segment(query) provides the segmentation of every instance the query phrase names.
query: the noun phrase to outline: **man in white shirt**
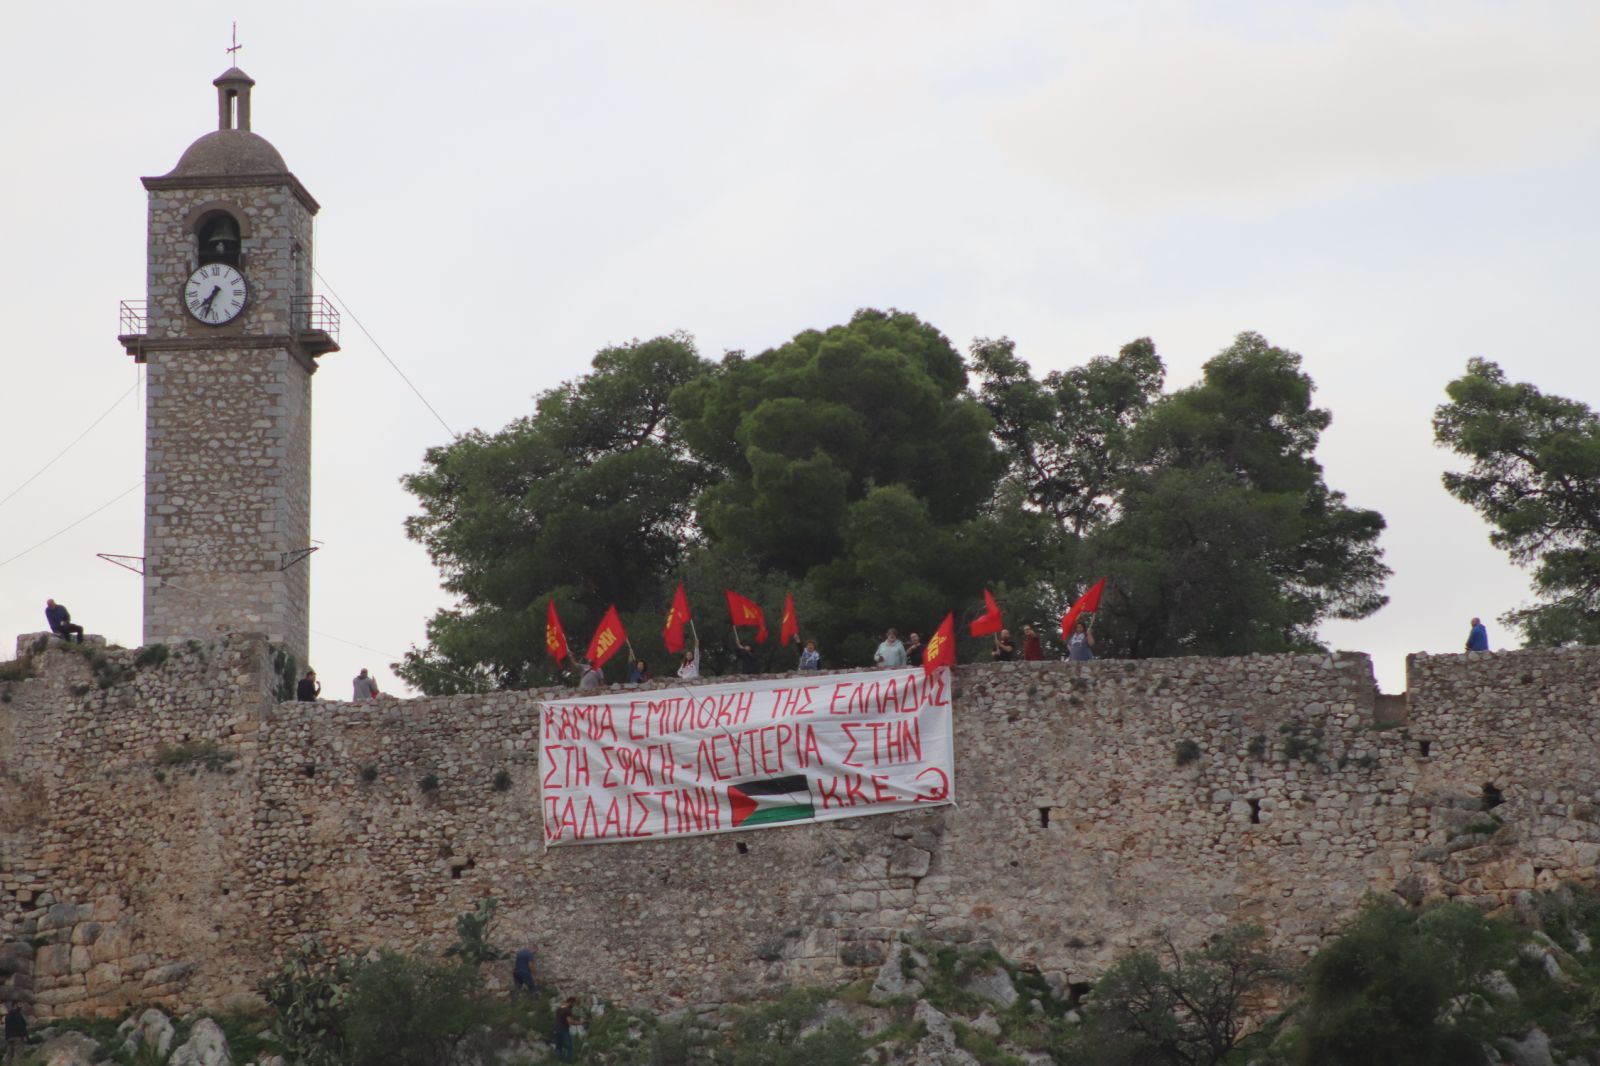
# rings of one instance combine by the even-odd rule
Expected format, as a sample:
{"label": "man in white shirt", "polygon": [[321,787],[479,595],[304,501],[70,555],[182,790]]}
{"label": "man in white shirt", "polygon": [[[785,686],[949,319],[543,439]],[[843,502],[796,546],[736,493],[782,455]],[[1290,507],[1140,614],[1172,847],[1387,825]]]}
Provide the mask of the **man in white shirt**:
{"label": "man in white shirt", "polygon": [[878,646],[875,656],[875,661],[878,666],[887,669],[898,669],[906,667],[907,661],[906,647],[899,641],[896,628],[887,629],[885,640]]}

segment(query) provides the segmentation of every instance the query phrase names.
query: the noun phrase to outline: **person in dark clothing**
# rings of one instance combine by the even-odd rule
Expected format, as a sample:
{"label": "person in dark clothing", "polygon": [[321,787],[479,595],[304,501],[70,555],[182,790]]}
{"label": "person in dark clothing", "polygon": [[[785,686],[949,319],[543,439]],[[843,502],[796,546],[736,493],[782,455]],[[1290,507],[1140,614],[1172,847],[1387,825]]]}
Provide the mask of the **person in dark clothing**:
{"label": "person in dark clothing", "polygon": [[303,678],[297,682],[296,699],[299,701],[314,701],[319,698],[321,689],[314,670],[308,670]]}
{"label": "person in dark clothing", "polygon": [[569,996],[555,1011],[555,1025],[552,1040],[558,1060],[564,1062],[572,1062],[574,1051],[571,1027],[578,1021],[575,1010],[576,998]]}
{"label": "person in dark clothing", "polygon": [[70,613],[64,605],[58,604],[52,599],[47,599],[45,615],[52,632],[65,640],[70,640],[74,634],[79,644],[83,643],[83,626],[72,623]]}
{"label": "person in dark clothing", "polygon": [[6,1010],[4,1023],[5,1043],[4,1065],[11,1066],[25,1058],[28,1033],[28,1025],[19,1005],[13,1001]]}
{"label": "person in dark clothing", "polygon": [[1465,647],[1466,651],[1471,652],[1475,651],[1484,652],[1489,651],[1489,646],[1486,628],[1480,618],[1474,617],[1471,621],[1471,627]]}
{"label": "person in dark clothing", "polygon": [[754,674],[758,672],[757,662],[752,648],[736,637],[734,654],[735,664],[735,673],[740,674]]}
{"label": "person in dark clothing", "polygon": [[925,647],[918,633],[911,632],[905,644],[907,666],[916,667],[922,666]]}
{"label": "person in dark clothing", "polygon": [[538,990],[534,970],[534,951],[530,946],[524,946],[516,952],[512,973],[513,981],[513,999],[521,991],[525,989],[530,998],[536,996]]}
{"label": "person in dark clothing", "polygon": [[627,684],[642,684],[652,680],[646,660],[640,658],[634,660],[629,667],[627,678]]}
{"label": "person in dark clothing", "polygon": [[995,636],[994,649],[991,657],[997,662],[1009,662],[1015,658],[1016,650],[1015,642],[1008,629],[1002,629]]}

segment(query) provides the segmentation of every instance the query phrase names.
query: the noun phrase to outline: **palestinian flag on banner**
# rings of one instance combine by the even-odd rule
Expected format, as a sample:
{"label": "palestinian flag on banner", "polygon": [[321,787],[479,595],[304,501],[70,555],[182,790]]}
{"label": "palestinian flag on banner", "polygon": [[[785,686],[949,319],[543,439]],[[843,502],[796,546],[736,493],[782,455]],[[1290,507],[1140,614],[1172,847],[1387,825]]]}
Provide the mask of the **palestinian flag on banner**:
{"label": "palestinian flag on banner", "polygon": [[728,786],[733,828],[738,828],[796,820],[808,820],[814,818],[814,807],[807,778],[803,775],[790,775],[784,777],[750,780]]}

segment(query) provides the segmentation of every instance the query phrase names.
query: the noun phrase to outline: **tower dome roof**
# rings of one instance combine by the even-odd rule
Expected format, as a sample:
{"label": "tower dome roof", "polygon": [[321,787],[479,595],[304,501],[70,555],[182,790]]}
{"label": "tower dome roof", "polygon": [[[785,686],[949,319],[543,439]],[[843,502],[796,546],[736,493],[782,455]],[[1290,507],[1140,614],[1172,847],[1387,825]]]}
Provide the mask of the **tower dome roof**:
{"label": "tower dome roof", "polygon": [[281,155],[266,139],[248,130],[234,129],[220,129],[205,134],[190,145],[167,177],[268,175],[288,174],[288,169]]}

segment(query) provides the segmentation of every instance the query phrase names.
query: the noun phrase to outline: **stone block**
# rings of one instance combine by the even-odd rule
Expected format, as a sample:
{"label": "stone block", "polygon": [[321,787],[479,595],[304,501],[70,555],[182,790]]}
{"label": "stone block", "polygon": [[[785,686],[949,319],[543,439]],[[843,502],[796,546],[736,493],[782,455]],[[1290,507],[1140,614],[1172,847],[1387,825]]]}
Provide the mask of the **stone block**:
{"label": "stone block", "polygon": [[34,960],[34,973],[36,977],[43,979],[61,977],[71,972],[72,946],[64,944],[44,946],[38,950]]}

